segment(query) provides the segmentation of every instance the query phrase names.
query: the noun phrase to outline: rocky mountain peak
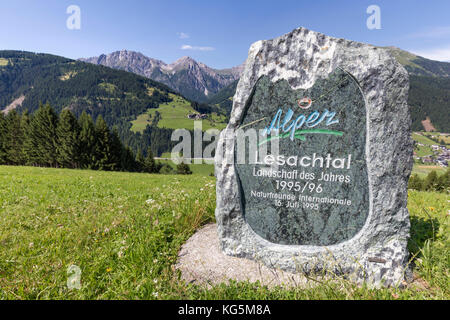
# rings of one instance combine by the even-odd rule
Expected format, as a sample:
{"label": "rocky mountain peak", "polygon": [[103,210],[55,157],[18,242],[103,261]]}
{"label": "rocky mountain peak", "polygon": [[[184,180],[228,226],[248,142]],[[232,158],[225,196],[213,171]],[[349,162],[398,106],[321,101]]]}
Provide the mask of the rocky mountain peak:
{"label": "rocky mountain peak", "polygon": [[188,98],[198,101],[205,101],[211,95],[216,93],[223,88],[239,78],[243,68],[239,66],[228,69],[219,70],[213,69],[202,63],[195,60],[188,56],[184,56],[169,65],[162,61],[148,57],[139,52],[124,50],[120,50],[107,55],[103,54],[98,57],[83,59],[79,59],[82,61],[102,65],[135,73],[165,84]]}

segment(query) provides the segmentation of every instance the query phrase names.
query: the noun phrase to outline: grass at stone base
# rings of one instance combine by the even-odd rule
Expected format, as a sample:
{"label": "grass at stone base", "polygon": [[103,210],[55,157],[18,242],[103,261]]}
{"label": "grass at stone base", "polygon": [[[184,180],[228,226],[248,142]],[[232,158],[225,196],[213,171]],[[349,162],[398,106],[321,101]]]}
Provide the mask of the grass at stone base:
{"label": "grass at stone base", "polygon": [[[207,289],[180,281],[173,269],[181,245],[201,226],[214,220],[215,198],[215,181],[213,177],[197,175],[187,176],[173,175],[169,176],[128,173],[120,173],[0,166],[0,299],[449,299],[449,265],[448,194],[410,191],[409,206],[411,214],[412,236],[409,247],[415,262],[414,273],[421,280],[405,289],[372,289],[357,286],[345,280],[321,283],[310,289],[295,289],[269,288],[256,284],[230,282]],[[81,268],[81,290],[67,288],[67,269],[72,264]]]}

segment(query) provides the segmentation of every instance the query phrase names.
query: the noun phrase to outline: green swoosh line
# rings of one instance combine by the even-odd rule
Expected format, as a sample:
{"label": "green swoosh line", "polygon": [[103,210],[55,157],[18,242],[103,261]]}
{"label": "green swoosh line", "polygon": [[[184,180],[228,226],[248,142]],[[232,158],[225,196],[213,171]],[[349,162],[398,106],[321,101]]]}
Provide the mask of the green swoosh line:
{"label": "green swoosh line", "polygon": [[[305,138],[304,134],[326,134],[330,135],[343,136],[344,133],[340,131],[335,131],[323,129],[313,129],[309,130],[297,130],[294,135],[294,138],[303,141],[305,141],[306,138]],[[274,136],[270,137],[263,141],[259,143],[259,147],[260,146],[272,140],[279,139],[281,139],[289,137],[291,133],[289,132],[276,136]]]}

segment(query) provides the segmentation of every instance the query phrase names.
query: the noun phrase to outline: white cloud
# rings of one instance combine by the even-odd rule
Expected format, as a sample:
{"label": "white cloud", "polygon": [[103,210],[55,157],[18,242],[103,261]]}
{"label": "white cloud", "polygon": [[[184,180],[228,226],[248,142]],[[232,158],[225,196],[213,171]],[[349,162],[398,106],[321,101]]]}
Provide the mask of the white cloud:
{"label": "white cloud", "polygon": [[425,31],[414,33],[409,35],[408,38],[438,38],[449,37],[450,35],[450,26],[446,26],[442,27],[435,27],[431,29],[429,29]]}
{"label": "white cloud", "polygon": [[180,40],[181,39],[186,39],[190,38],[189,34],[182,32],[178,32],[177,34]]}
{"label": "white cloud", "polygon": [[202,51],[211,51],[215,50],[215,48],[206,46],[198,46],[184,45],[180,48],[183,50],[187,50]]}
{"label": "white cloud", "polygon": [[419,56],[420,56],[433,60],[448,62],[450,62],[450,45],[446,47],[436,48],[432,48],[421,50],[409,50],[413,53]]}

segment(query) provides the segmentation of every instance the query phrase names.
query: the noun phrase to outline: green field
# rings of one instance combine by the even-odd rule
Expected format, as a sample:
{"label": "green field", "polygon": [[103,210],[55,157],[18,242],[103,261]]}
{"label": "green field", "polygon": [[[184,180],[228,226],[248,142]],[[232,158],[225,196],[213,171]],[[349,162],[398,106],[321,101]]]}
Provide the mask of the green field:
{"label": "green field", "polygon": [[[445,144],[450,144],[450,135],[446,133],[432,132],[423,132],[423,133],[426,137],[430,137],[434,136],[438,138],[439,140],[443,140]],[[433,144],[436,144],[434,141]]]}
{"label": "green field", "polygon": [[448,134],[436,132],[421,132],[421,134],[417,133],[418,132],[413,132],[412,137],[414,140],[428,146],[439,144],[437,142],[430,139],[430,137],[434,137],[433,136],[439,140],[443,140],[446,145],[450,144],[450,135]]}
{"label": "green field", "polygon": [[423,135],[421,135],[417,133],[413,133],[412,136],[412,138],[416,141],[425,145],[432,146],[430,145],[434,145],[437,143]]}
{"label": "green field", "polygon": [[[269,288],[257,284],[231,282],[207,288],[185,283],[179,279],[173,268],[181,245],[202,225],[214,221],[215,199],[215,178],[198,174],[190,176],[105,172],[0,166],[0,299],[373,299],[449,299],[449,241],[448,194],[410,191],[408,204],[411,214],[411,239],[409,243],[416,281],[405,289],[369,289],[339,278],[332,282],[323,281],[312,287],[287,290],[279,287]],[[81,290],[67,288],[67,269],[71,264],[81,268]]]}
{"label": "green field", "polygon": [[[138,116],[136,120],[132,121],[132,125],[131,130],[135,132],[141,132],[145,129],[147,125],[150,125],[155,116],[156,112],[159,112],[161,116],[157,126],[160,128],[177,129],[181,128],[189,130],[194,130],[194,120],[186,118],[189,114],[198,113],[191,107],[190,102],[179,96],[172,94],[168,95],[174,100],[168,103],[162,104],[157,108],[150,109],[144,114]],[[202,130],[204,131],[213,128],[221,130],[226,128],[225,117],[213,113],[207,118],[209,119],[202,120]]]}
{"label": "green field", "polygon": [[431,156],[434,155],[432,148],[431,148],[428,146],[418,146],[415,148],[416,156],[421,157]]}
{"label": "green field", "polygon": [[412,172],[412,174],[417,174],[422,178],[426,176],[432,171],[436,171],[438,175],[444,174],[446,171],[448,169],[437,165],[428,165],[414,164]]}

